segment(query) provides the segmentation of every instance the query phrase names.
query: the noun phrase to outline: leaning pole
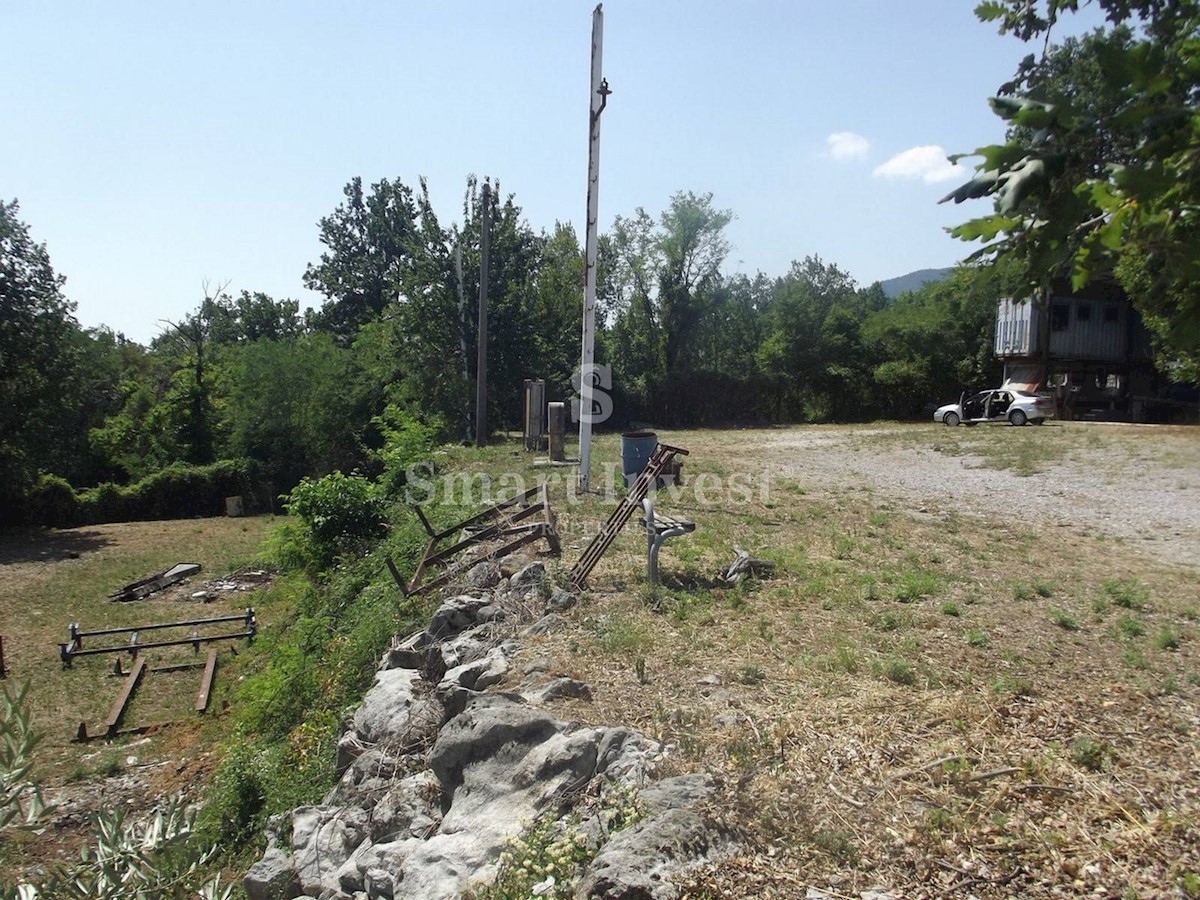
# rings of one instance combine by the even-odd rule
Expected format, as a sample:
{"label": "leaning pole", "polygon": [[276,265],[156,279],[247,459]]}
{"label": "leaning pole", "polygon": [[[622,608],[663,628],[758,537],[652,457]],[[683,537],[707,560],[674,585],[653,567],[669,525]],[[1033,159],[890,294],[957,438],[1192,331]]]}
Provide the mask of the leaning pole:
{"label": "leaning pole", "polygon": [[579,410],[580,440],[579,487],[584,491],[589,491],[591,438],[592,434],[594,371],[594,348],[598,237],[597,233],[598,217],[600,118],[610,92],[602,74],[603,17],[602,4],[598,4],[593,14],[591,57],[591,88],[589,108],[589,152],[585,252],[585,289],[582,334],[582,348],[579,380],[580,400]]}

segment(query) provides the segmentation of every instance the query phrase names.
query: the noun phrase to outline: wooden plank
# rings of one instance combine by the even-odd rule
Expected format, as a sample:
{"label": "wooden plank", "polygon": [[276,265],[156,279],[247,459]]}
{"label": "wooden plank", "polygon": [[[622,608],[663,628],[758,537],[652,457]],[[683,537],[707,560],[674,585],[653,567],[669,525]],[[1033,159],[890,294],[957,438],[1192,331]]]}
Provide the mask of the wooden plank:
{"label": "wooden plank", "polygon": [[215,673],[217,658],[217,649],[209,649],[200,688],[198,692],[195,706],[196,712],[201,713],[205,712],[208,706]]}
{"label": "wooden plank", "polygon": [[110,598],[121,600],[140,600],[188,577],[199,572],[201,568],[200,564],[190,563],[180,563],[167,570],[137,581],[127,584],[110,594]]}
{"label": "wooden plank", "polygon": [[110,735],[115,732],[130,700],[146,668],[146,662],[144,658],[138,658],[133,668],[127,677],[115,701],[105,725],[106,734]]}

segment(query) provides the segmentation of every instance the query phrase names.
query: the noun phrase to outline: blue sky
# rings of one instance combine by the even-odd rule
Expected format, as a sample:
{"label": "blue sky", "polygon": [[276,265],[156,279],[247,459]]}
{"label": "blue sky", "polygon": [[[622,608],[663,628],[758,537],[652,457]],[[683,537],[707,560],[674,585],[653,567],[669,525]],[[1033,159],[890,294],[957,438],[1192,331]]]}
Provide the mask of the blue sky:
{"label": "blue sky", "polygon": [[[586,185],[590,27],[594,2],[229,2],[103,3],[6,0],[2,6],[0,197],[20,200],[22,218],[47,248],[85,327],[103,323],[143,342],[199,304],[205,281],[318,303],[300,282],[306,264],[320,257],[317,220],[335,208],[350,177],[427,179],[444,224],[457,217],[467,174],[497,176],[537,231],[570,220],[582,235]],[[975,20],[972,0],[844,0],[836,3],[607,0],[603,68],[613,90],[602,124],[601,226],[642,206],[655,215],[675,190],[712,191],[716,205],[734,211],[726,271],[782,275],[792,260],[815,254],[842,267],[862,285],[920,268],[950,265],[970,251],[943,229],[985,209],[936,205],[967,173],[951,172],[943,157],[1001,139],[1002,128],[985,101],[1031,49]]]}

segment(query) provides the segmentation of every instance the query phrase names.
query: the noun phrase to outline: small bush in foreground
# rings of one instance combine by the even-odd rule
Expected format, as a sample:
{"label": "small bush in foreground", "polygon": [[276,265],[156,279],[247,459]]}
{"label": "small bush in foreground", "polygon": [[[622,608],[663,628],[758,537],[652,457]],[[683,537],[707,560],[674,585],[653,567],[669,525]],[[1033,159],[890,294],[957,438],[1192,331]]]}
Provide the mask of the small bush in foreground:
{"label": "small bush in foreground", "polygon": [[320,566],[328,565],[338,553],[369,540],[381,537],[386,531],[385,517],[386,506],[380,490],[367,479],[356,474],[346,475],[340,472],[334,472],[319,479],[304,478],[288,496],[285,504],[288,512],[299,519],[303,528],[302,537],[309,545],[297,554]]}
{"label": "small bush in foreground", "polygon": [[[597,841],[583,826],[583,812],[577,810],[564,819],[557,819],[552,815],[542,816],[520,836],[512,841],[499,858],[499,870],[494,883],[469,895],[476,900],[524,900],[531,897],[566,900],[575,896],[572,887],[586,863],[591,860],[599,849]],[[614,834],[635,824],[646,814],[633,789],[613,784],[606,787],[596,815],[601,826],[593,833],[601,846]]]}
{"label": "small bush in foreground", "polygon": [[1085,735],[1075,739],[1071,746],[1071,758],[1079,766],[1093,772],[1098,772],[1102,770],[1109,759],[1113,757],[1113,748],[1106,742]]}
{"label": "small bush in foreground", "polygon": [[1055,609],[1051,611],[1050,617],[1052,622],[1059,627],[1069,631],[1073,631],[1078,630],[1079,626],[1077,621],[1064,611]]}
{"label": "small bush in foreground", "polygon": [[1102,581],[1102,586],[1106,594],[1113,604],[1119,607],[1136,610],[1144,608],[1149,598],[1147,589],[1136,579],[1106,579]]}

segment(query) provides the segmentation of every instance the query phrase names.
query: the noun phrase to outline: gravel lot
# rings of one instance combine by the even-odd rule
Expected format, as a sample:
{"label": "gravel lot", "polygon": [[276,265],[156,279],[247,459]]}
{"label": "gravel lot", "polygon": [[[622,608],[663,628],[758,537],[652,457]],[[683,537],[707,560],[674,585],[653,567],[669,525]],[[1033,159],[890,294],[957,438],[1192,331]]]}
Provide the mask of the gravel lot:
{"label": "gravel lot", "polygon": [[[909,436],[901,431],[906,426],[855,428],[803,428],[771,436],[768,453],[774,465],[809,484],[826,484],[837,488],[870,486],[878,495],[931,511],[955,510],[987,518],[1007,518],[1015,515],[1050,526],[1081,528],[1124,539],[1154,558],[1200,569],[1200,429],[1064,423],[1035,430],[1060,457],[1048,452],[1041,472],[1025,476],[986,466],[986,458],[968,451],[956,456],[937,449],[943,431],[914,426]],[[974,445],[1007,437],[998,433],[1005,425],[945,431]],[[899,431],[906,441],[896,440]]]}

